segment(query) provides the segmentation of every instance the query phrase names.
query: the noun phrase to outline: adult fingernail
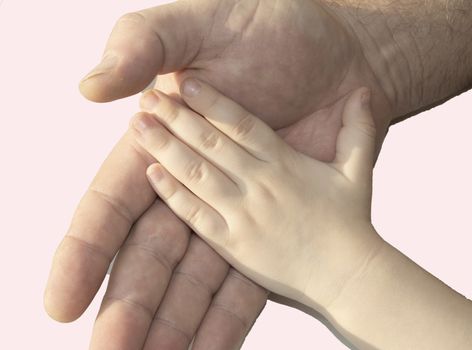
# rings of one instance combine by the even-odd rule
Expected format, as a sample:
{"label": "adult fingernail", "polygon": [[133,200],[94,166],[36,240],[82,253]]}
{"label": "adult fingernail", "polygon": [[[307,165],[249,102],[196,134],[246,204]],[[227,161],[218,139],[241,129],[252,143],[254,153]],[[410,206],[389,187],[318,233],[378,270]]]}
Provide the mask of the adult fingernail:
{"label": "adult fingernail", "polygon": [[361,98],[361,102],[363,107],[366,108],[370,106],[371,94],[371,93],[370,89],[367,89],[362,93]]}
{"label": "adult fingernail", "polygon": [[140,101],[140,105],[143,110],[151,112],[154,111],[154,110],[159,102],[159,98],[155,92],[153,90],[149,90],[144,93]]}
{"label": "adult fingernail", "polygon": [[193,97],[197,95],[200,92],[201,88],[201,84],[195,79],[188,79],[184,81],[182,89],[183,94],[188,97]]}
{"label": "adult fingernail", "polygon": [[105,74],[108,73],[113,70],[116,65],[117,61],[117,56],[109,54],[104,56],[101,62],[90,72],[82,79],[82,82],[90,79],[99,75]]}

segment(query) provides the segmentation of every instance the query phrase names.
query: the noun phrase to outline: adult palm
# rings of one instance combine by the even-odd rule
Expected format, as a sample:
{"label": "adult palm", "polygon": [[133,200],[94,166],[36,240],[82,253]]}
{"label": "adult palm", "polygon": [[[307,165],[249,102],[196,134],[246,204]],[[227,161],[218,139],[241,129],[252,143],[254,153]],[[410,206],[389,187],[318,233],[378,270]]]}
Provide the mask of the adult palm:
{"label": "adult palm", "polygon": [[[202,0],[196,1],[182,0],[175,3],[126,15],[119,20],[110,37],[102,63],[81,82],[81,91],[90,100],[104,102],[128,96],[141,91],[159,74],[158,87],[169,93],[178,93],[178,83],[188,76],[205,80],[274,127],[295,148],[319,160],[328,161],[334,157],[337,134],[341,125],[341,113],[345,98],[352,89],[366,85],[373,90],[373,108],[376,115],[380,146],[392,112],[388,100],[364,56],[363,47],[338,9],[313,0]],[[45,295],[46,309],[53,318],[63,321],[72,321],[82,314],[99,288],[112,257],[120,249],[94,330],[91,348],[133,349],[165,347],[185,350],[195,335],[194,349],[227,349],[239,347],[266,300],[266,292],[233,270],[203,242],[199,239],[156,198],[145,177],[145,168],[153,161],[127,132],[112,151],[80,203],[68,233],[57,250]]]}

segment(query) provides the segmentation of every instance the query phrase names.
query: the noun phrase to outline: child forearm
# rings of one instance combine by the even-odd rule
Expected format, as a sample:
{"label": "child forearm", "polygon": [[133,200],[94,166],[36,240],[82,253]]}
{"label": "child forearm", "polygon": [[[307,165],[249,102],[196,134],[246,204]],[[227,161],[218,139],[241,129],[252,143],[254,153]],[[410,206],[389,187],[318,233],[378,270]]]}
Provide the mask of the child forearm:
{"label": "child forearm", "polygon": [[376,255],[356,274],[332,303],[326,307],[327,315],[338,330],[361,349],[438,350],[452,349],[457,350],[465,350],[472,349],[472,302],[443,283],[386,242]]}

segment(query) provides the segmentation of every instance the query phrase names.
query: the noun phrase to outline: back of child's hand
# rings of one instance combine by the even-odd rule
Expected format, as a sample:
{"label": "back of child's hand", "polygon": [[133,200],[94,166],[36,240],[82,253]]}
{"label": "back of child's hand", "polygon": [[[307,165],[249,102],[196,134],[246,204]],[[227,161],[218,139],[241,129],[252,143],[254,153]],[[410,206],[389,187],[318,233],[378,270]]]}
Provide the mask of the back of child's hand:
{"label": "back of child's hand", "polygon": [[370,207],[372,172],[375,144],[375,128],[369,105],[369,90],[357,89],[347,100],[343,114],[343,126],[338,136],[336,158],[331,164],[317,161],[293,150],[272,129],[238,105],[207,85],[193,80],[184,82],[183,93],[184,100],[195,112],[181,105],[162,93],[153,90],[144,96],[142,106],[147,113],[141,113],[134,119],[138,140],[142,146],[160,162],[148,168],[149,178],[156,191],[175,213],[187,223],[226,259],[239,270],[271,291],[305,302],[308,297],[313,306],[327,307],[378,246],[381,239],[370,229]]}

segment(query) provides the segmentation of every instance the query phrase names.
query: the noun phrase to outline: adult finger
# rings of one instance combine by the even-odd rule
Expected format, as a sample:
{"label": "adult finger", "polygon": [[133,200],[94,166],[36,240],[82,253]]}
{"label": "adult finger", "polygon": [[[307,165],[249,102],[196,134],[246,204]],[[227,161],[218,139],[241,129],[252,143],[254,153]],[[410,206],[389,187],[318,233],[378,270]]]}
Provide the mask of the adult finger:
{"label": "adult finger", "polygon": [[195,350],[216,350],[239,349],[258,316],[266,304],[268,293],[265,289],[259,286],[235,270],[231,268],[222,286],[214,298],[197,332],[192,349]]}
{"label": "adult finger", "polygon": [[146,340],[147,333],[156,311],[165,293],[174,268],[181,259],[185,252],[189,241],[190,230],[181,220],[177,218],[163,202],[157,200],[139,219],[134,225],[114,264],[107,290],[94,326],[90,349],[116,349],[141,350]]}
{"label": "adult finger", "polygon": [[187,350],[190,343],[210,304],[214,294],[223,282],[228,271],[228,265],[218,254],[196,235],[192,235],[187,251],[183,259],[175,270],[169,287],[150,328],[144,349],[162,349]]}
{"label": "adult finger", "polygon": [[146,169],[154,160],[137,145],[132,132],[128,132],[118,143],[105,161],[77,208],[68,232],[59,246],[55,254],[44,296],[45,309],[51,317],[59,321],[68,322],[72,321],[79,317],[87,307],[100,287],[111,260],[122,244],[128,234],[132,223],[155,201],[156,196],[145,175]]}
{"label": "adult finger", "polygon": [[179,70],[186,67],[197,54],[199,49],[205,27],[210,25],[212,11],[207,7],[216,5],[215,1],[208,1],[197,7],[193,1],[178,1],[173,3],[155,7],[122,16],[117,22],[108,40],[103,56],[102,62],[89,73],[80,83],[80,90],[85,97],[95,102],[106,102],[131,95],[139,92],[149,85],[156,75]]}

